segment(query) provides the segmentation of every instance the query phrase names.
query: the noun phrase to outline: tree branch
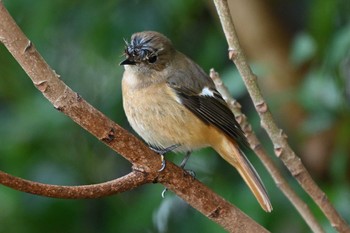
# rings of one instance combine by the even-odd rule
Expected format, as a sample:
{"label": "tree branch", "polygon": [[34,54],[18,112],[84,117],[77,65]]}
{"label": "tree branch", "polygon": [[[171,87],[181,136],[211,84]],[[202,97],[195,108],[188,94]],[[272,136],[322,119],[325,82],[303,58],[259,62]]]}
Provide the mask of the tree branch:
{"label": "tree branch", "polygon": [[262,146],[259,140],[254,132],[245,115],[241,111],[241,107],[239,103],[233,98],[231,96],[227,88],[224,84],[220,78],[218,73],[211,69],[210,76],[214,82],[217,89],[223,97],[228,104],[231,110],[234,114],[238,122],[241,126],[247,137],[249,143],[257,156],[259,157],[279,188],[294,206],[311,229],[314,233],[322,233],[324,232],[322,228],[310,210],[308,206],[294,191],[290,186],[287,181],[283,176],[267,153]]}
{"label": "tree branch", "polygon": [[87,199],[104,197],[123,192],[128,191],[135,188],[147,183],[151,183],[153,181],[144,173],[134,171],[124,176],[114,180],[102,183],[90,185],[72,186],[68,186],[54,185],[44,184],[23,179],[13,176],[4,172],[0,171],[0,183],[6,186],[19,191],[26,192],[31,194],[55,198],[76,199]]}
{"label": "tree branch", "polygon": [[[203,214],[223,227],[230,232],[267,232],[264,228],[251,219],[234,206],[229,203],[202,184],[187,173],[172,163],[168,161],[165,170],[160,173],[157,171],[161,166],[161,161],[158,155],[149,149],[146,145],[94,108],[62,82],[59,77],[48,65],[37,51],[32,42],[28,40],[0,1],[0,40],[14,57],[31,79],[36,87],[53,105],[58,110],[65,114],[112,149],[120,154],[133,164],[133,169],[139,173],[144,173],[144,177],[147,177],[147,181],[160,182]],[[27,187],[26,191],[33,191],[35,185],[26,183]],[[130,175],[119,179],[134,179],[136,176]],[[135,181],[134,185],[143,183]],[[79,187],[84,190],[84,186]],[[100,192],[95,190],[96,193]]]}
{"label": "tree branch", "polygon": [[276,156],[280,158],[291,173],[297,180],[302,187],[310,196],[320,208],[328,219],[333,227],[340,232],[350,232],[350,228],[330,203],[326,195],[317,185],[303,165],[300,159],[290,147],[287,141],[287,137],[281,129],[279,129],[274,121],[271,113],[268,109],[268,105],[263,98],[257,83],[256,78],[249,66],[244,54],[239,44],[239,42],[229,10],[227,0],[214,0],[215,5],[229,46],[229,57],[235,64],[242,77],[258,113],[261,119],[261,124],[268,134],[272,141],[274,146]]}

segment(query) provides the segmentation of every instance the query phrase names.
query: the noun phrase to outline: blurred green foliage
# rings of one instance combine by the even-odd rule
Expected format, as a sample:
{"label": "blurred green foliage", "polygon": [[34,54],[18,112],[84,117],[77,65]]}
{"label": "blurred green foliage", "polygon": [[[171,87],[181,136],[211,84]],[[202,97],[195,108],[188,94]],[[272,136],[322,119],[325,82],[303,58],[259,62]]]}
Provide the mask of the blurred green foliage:
{"label": "blurred green foliage", "polygon": [[[221,72],[236,97],[242,97],[245,93],[242,82],[227,58],[227,46],[219,22],[210,2],[194,0],[143,1],[139,0],[75,1],[47,1],[3,0],[4,4],[22,29],[50,65],[61,76],[62,80],[89,102],[119,124],[130,130],[122,109],[120,84],[123,68],[118,66],[124,47],[123,38],[128,39],[133,32],[145,30],[154,30],[162,32],[172,39],[177,48],[190,56],[207,71],[212,67]],[[36,181],[54,184],[71,185],[99,183],[118,177],[131,171],[130,164],[98,141],[53,107],[36,89],[21,68],[2,45],[0,47],[0,169],[14,175]],[[123,194],[95,200],[60,200],[29,195],[0,186],[0,232],[12,233],[19,232],[128,232],[224,232],[221,228],[169,192],[164,200],[160,196],[163,186],[157,184],[145,186]],[[343,130],[339,136],[339,144],[335,153],[337,159],[332,162],[332,173],[335,183],[320,181],[324,189],[341,213],[350,222],[349,186],[345,178],[349,157],[346,153],[350,129],[349,115],[350,83],[350,42],[349,5],[346,0],[330,1],[314,0],[308,2],[304,15],[303,29],[295,41],[290,57],[297,66],[312,59],[312,67],[299,91],[300,102],[312,113],[309,120],[305,122],[305,131],[315,131],[331,126],[341,118]],[[308,228],[294,209],[276,187],[256,158],[251,158],[270,192],[275,211],[271,214],[264,213],[234,170],[210,150],[206,149],[195,153],[201,155],[192,157],[187,167],[196,171],[198,178],[273,232],[309,232]],[[309,204],[313,202],[292,182],[298,191]],[[324,217],[316,211],[322,225],[329,226]],[[253,125],[258,125],[258,120],[254,114],[250,119]],[[178,162],[181,156],[169,156]],[[245,106],[247,114],[252,110]],[[311,204],[312,209],[318,209]]]}

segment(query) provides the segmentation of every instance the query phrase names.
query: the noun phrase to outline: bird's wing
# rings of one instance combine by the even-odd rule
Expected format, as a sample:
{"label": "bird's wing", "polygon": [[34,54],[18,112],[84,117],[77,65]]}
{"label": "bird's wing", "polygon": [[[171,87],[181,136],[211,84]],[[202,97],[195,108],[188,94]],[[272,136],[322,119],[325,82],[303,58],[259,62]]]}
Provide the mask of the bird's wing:
{"label": "bird's wing", "polygon": [[[177,72],[177,75],[169,77],[167,81],[168,86],[174,90],[181,103],[203,121],[208,124],[214,125],[221,130],[227,135],[232,138],[241,145],[245,146],[249,148],[249,146],[244,133],[236,120],[234,115],[229,108],[219,92],[215,89],[215,85],[209,77],[200,77],[199,82],[192,77],[188,77],[184,72]],[[205,78],[206,82],[203,82],[203,78]],[[200,73],[200,75],[205,75],[207,74]],[[183,82],[185,78],[186,82]]]}

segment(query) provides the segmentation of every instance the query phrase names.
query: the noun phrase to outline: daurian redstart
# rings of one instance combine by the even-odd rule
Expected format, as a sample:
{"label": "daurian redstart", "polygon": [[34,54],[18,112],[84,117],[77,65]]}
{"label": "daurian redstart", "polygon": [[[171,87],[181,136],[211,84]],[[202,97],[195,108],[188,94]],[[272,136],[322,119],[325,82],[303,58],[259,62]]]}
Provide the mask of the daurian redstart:
{"label": "daurian redstart", "polygon": [[125,67],[122,83],[123,105],[128,120],[134,130],[150,145],[156,148],[169,148],[174,145],[179,145],[174,151],[186,152],[210,146],[216,151],[228,162],[236,168],[255,196],[263,209],[269,213],[273,210],[266,190],[259,176],[239,147],[248,145],[245,135],[220,93],[216,90],[215,85],[211,79],[196,63],[174,48],[171,41],[159,32],[147,31],[133,34],[130,43],[127,42],[125,52],[126,59],[119,64]]}

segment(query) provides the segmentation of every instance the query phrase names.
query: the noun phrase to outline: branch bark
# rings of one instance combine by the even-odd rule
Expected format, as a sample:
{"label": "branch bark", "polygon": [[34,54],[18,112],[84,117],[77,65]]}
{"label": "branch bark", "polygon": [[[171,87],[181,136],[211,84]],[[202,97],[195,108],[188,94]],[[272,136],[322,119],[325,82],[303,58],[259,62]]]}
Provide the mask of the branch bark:
{"label": "branch bark", "polygon": [[134,171],[124,176],[114,180],[102,183],[90,185],[72,186],[68,186],[54,185],[44,184],[23,179],[11,175],[4,172],[0,171],[0,183],[6,186],[19,191],[26,192],[31,194],[55,198],[74,199],[87,199],[104,197],[123,192],[128,191],[135,188],[147,183],[151,183],[153,181],[144,173]]}
{"label": "branch bark", "polygon": [[278,128],[268,108],[267,104],[263,98],[257,83],[257,78],[253,73],[249,66],[244,54],[240,46],[239,42],[229,10],[227,0],[214,0],[215,5],[229,46],[229,58],[233,61],[241,75],[251,97],[257,111],[261,119],[261,124],[268,134],[273,143],[276,156],[280,158],[285,165],[303,188],[315,202],[329,220],[334,228],[340,232],[350,232],[350,228],[331,204],[326,195],[317,185],[308,172],[302,163],[300,159],[295,153],[289,145],[287,141],[287,137],[282,130]]}
{"label": "branch bark", "polygon": [[[0,1],[0,40],[14,57],[31,79],[36,87],[53,105],[58,110],[65,114],[82,127],[115,151],[132,163],[134,172],[124,177],[118,179],[113,182],[131,183],[136,186],[150,181],[155,182],[160,182],[207,217],[217,223],[230,232],[266,232],[268,231],[255,222],[234,206],[229,203],[209,189],[186,172],[168,161],[165,170],[160,173],[157,171],[161,166],[161,161],[158,155],[153,152],[144,144],[132,135],[94,108],[62,82],[57,74],[48,65],[37,51],[32,43],[23,33]],[[13,186],[16,181],[21,183],[18,188],[24,191],[44,195],[53,196],[52,192],[36,192],[35,189],[45,188],[45,185],[22,180],[14,179],[6,174],[0,177],[3,182]],[[92,192],[99,193],[98,195],[103,196],[97,189],[103,187],[113,189],[110,183],[106,184],[100,184],[96,186],[84,186],[76,187],[74,198],[88,198],[88,194],[81,194],[88,190]],[[69,192],[70,187],[55,187],[57,192],[65,193]],[[145,181],[135,181],[135,176],[139,179],[145,178]]]}

